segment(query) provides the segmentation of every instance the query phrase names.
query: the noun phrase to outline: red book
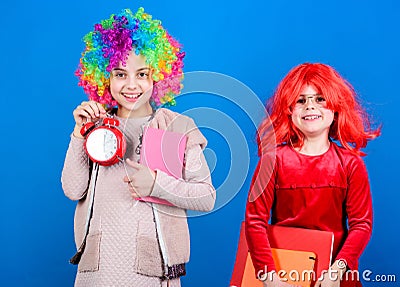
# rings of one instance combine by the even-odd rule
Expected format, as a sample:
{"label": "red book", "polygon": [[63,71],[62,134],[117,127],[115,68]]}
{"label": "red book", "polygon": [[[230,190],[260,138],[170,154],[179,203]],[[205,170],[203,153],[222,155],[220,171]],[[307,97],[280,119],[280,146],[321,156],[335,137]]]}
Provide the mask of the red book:
{"label": "red book", "polygon": [[[176,178],[182,178],[184,156],[187,140],[187,136],[183,134],[175,132],[159,129],[149,127],[145,127],[143,135],[141,152],[140,155],[140,163],[145,165],[154,170],[160,170]],[[147,196],[147,197],[136,198],[137,200],[173,206],[173,204],[163,199],[156,197]]]}
{"label": "red book", "polygon": [[333,247],[334,237],[333,232],[308,229],[275,225],[268,225],[268,237],[271,247],[283,249],[314,252],[317,255],[315,267],[316,279],[319,278],[324,270],[328,270],[331,264]]}

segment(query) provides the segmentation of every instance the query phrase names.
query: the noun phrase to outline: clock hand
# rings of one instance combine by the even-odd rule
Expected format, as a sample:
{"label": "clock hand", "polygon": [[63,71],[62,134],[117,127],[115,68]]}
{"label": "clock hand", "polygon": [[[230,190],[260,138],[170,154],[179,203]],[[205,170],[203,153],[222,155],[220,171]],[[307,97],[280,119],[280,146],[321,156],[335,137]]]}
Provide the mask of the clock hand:
{"label": "clock hand", "polygon": [[105,155],[106,151],[106,133],[104,133],[103,144],[103,152]]}

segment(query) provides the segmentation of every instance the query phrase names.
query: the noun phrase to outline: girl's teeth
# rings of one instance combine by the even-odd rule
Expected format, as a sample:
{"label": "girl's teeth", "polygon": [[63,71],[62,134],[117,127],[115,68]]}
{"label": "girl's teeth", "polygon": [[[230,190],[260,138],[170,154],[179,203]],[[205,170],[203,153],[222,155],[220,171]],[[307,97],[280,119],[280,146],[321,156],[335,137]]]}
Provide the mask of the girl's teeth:
{"label": "girl's teeth", "polygon": [[311,116],[305,116],[304,119],[307,120],[311,120],[319,118],[321,116],[315,115]]}
{"label": "girl's teeth", "polygon": [[125,97],[130,98],[136,98],[141,94],[133,95],[125,94]]}

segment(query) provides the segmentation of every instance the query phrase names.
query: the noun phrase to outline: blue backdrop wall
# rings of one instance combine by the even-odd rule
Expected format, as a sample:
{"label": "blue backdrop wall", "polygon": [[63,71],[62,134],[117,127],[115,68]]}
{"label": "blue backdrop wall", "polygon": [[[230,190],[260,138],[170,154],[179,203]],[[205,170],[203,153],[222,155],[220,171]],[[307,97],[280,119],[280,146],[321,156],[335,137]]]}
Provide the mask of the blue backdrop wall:
{"label": "blue backdrop wall", "polygon": [[[400,281],[398,262],[400,255],[398,246],[399,222],[396,217],[399,202],[398,149],[398,84],[400,59],[399,26],[400,3],[394,0],[368,1],[251,1],[130,1],[117,1],[71,0],[67,1],[21,0],[1,4],[1,50],[3,66],[1,70],[2,138],[0,142],[1,163],[0,242],[2,258],[0,262],[0,286],[73,286],[76,268],[67,262],[75,250],[73,239],[73,215],[75,204],[64,197],[60,182],[60,173],[73,124],[72,111],[85,97],[74,75],[83,46],[81,39],[92,28],[93,24],[124,8],[135,10],[141,6],[163,22],[164,26],[183,44],[187,54],[185,72],[202,71],[217,72],[210,79],[202,81],[202,93],[193,93],[190,82],[187,95],[178,99],[177,111],[191,113],[209,140],[209,148],[206,153],[213,171],[212,175],[219,197],[216,210],[210,214],[191,217],[189,221],[192,241],[192,253],[187,275],[183,280],[183,286],[228,286],[234,262],[240,224],[244,217],[244,211],[249,182],[257,160],[254,138],[255,126],[264,116],[257,105],[269,97],[278,83],[291,67],[303,62],[322,62],[332,65],[355,86],[368,110],[377,122],[383,124],[383,135],[369,145],[365,159],[369,173],[373,196],[375,223],[371,240],[361,259],[360,269],[372,271],[371,280],[364,286],[397,286],[396,283],[373,283],[374,275],[396,275]],[[221,116],[222,120],[206,121],[206,111],[211,118]]]}

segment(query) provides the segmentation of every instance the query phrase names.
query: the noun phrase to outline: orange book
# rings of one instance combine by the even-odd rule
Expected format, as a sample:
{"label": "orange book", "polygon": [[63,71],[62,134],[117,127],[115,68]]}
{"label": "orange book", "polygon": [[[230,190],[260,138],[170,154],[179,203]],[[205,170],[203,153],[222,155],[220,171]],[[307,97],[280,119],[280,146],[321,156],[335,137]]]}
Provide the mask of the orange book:
{"label": "orange book", "polygon": [[[313,280],[312,273],[314,268],[316,257],[315,253],[313,252],[298,251],[282,249],[271,248],[272,253],[278,275],[284,282],[295,285],[307,287],[311,286],[312,278]],[[255,272],[249,252],[246,261],[244,273],[241,284],[242,287],[262,287],[262,282],[255,277]]]}
{"label": "orange book", "polygon": [[[269,225],[268,228],[268,234],[273,258],[278,275],[290,284],[302,286],[313,286],[314,280],[318,278],[323,270],[327,270],[330,266],[333,243],[333,233],[324,231]],[[262,282],[256,278],[254,269],[249,252],[244,232],[244,221],[241,227],[239,242],[234,268],[231,279],[230,286],[234,287],[262,287]]]}

